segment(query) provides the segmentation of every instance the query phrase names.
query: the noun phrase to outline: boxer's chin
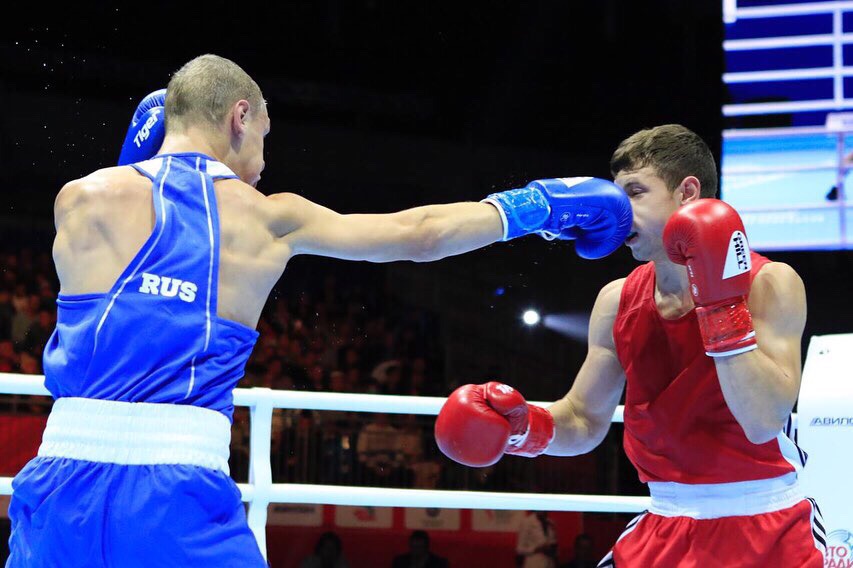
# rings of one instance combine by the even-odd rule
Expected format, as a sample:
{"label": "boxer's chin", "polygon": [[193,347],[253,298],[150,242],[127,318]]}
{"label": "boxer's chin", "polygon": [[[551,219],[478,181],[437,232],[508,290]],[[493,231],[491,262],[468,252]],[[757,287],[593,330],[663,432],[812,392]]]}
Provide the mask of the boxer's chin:
{"label": "boxer's chin", "polygon": [[641,246],[637,246],[638,243],[635,242],[632,246],[629,246],[632,255],[635,260],[642,262],[646,262],[652,259],[647,250],[646,250]]}

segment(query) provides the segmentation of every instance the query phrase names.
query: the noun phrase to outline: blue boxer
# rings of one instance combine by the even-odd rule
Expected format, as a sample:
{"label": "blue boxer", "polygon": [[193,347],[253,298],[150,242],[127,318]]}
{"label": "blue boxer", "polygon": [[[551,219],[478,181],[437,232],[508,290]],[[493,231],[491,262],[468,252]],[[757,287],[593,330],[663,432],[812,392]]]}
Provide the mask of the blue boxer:
{"label": "blue boxer", "polygon": [[219,226],[213,181],[238,177],[224,165],[200,153],[160,155],[132,166],[151,181],[156,219],[153,232],[107,294],[58,295],[57,326],[44,351],[46,386],[56,400],[39,453],[15,478],[9,514],[12,521],[8,567],[206,566],[267,566],[249,526],[237,486],[228,473],[232,393],[259,334],[254,329],[217,317]]}

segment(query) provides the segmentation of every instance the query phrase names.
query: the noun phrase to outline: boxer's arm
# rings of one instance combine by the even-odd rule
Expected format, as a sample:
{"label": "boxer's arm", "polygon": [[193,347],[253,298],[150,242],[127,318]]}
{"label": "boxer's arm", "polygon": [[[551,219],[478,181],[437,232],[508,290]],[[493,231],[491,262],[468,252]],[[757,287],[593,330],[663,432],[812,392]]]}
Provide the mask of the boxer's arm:
{"label": "boxer's arm", "polygon": [[[52,250],[53,257],[62,292],[66,294],[88,289],[91,272],[101,270],[102,263],[97,261],[97,255],[102,252],[103,240],[103,225],[101,221],[101,214],[104,208],[98,192],[98,184],[93,182],[94,176],[90,176],[66,183],[57,195],[54,204],[54,221],[56,233]],[[79,266],[95,267],[87,271],[79,270]]]}
{"label": "boxer's arm", "polygon": [[620,400],[625,384],[625,375],[617,356],[613,334],[613,329],[624,279],[620,279],[607,284],[599,294],[591,313],[587,356],[568,394],[548,408],[555,420],[556,435],[546,451],[548,455],[569,456],[581,454],[591,451],[603,440],[609,429],[613,414]]}
{"label": "boxer's arm", "polygon": [[773,262],[762,267],[752,284],[748,301],[757,340],[757,349],[741,354],[714,359],[723,394],[729,408],[751,442],[759,444],[774,440],[782,430],[792,410],[799,392],[801,376],[801,341],[806,319],[806,297],[802,280],[789,265]]}
{"label": "boxer's arm", "polygon": [[435,260],[481,248],[502,239],[503,230],[501,218],[495,206],[487,203],[459,203],[424,206],[388,214],[340,214],[294,194],[284,193],[269,196],[274,233],[289,245],[294,254],[310,254],[350,260],[363,260],[377,262],[408,260],[423,262]]}

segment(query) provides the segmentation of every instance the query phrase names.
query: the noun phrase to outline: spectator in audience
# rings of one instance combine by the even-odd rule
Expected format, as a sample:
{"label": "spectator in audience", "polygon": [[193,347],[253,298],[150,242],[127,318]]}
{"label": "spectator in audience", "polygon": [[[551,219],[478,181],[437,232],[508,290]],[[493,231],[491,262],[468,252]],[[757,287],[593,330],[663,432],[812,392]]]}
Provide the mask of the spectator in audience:
{"label": "spectator in audience", "polygon": [[345,373],[345,382],[347,392],[361,392],[373,394],[377,394],[378,392],[375,381],[369,378],[365,381],[362,380],[362,376],[358,368],[350,368]]}
{"label": "spectator in audience", "polygon": [[309,390],[322,392],[326,390],[326,375],[323,367],[319,362],[313,365],[309,370],[308,374],[309,382],[308,386]]}
{"label": "spectator in audience", "polygon": [[19,367],[19,356],[16,352],[10,338],[5,339],[0,339],[0,369],[4,372],[17,372]]}
{"label": "spectator in audience", "polygon": [[396,395],[403,394],[402,373],[403,368],[402,363],[399,363],[388,367],[385,377],[385,381],[380,387],[380,392],[383,394],[394,394]]}
{"label": "spectator in audience", "polygon": [[[398,444],[401,455],[402,467],[402,481],[404,486],[411,486],[413,480],[416,473],[415,465],[424,463],[424,449],[423,436],[424,430],[423,426],[419,423],[417,415],[405,415],[402,417],[403,425],[398,438]],[[422,475],[428,472],[422,471]]]}
{"label": "spectator in audience", "polygon": [[27,352],[21,352],[19,365],[20,373],[35,375],[40,374],[41,370],[39,360],[31,354]]}
{"label": "spectator in audience", "polygon": [[387,414],[378,413],[373,416],[373,422],[366,424],[358,435],[356,450],[364,478],[364,482],[369,485],[387,485],[390,478],[399,473],[402,462],[402,456],[399,445],[399,431],[391,425]]}
{"label": "spectator in audience", "polygon": [[526,568],[557,568],[557,543],[556,534],[553,524],[550,520],[546,511],[538,511],[528,515],[522,521],[519,527],[517,539],[516,553],[522,558],[521,567]]}
{"label": "spectator in audience", "polygon": [[561,568],[596,568],[598,562],[595,558],[593,547],[593,543],[591,537],[585,533],[577,534],[574,543],[574,558],[567,563],[561,565]]}
{"label": "spectator in audience", "polygon": [[421,425],[418,421],[418,415],[410,414],[402,417],[403,423],[403,427],[398,439],[400,450],[403,455],[404,463],[412,464],[420,461],[423,457],[423,429]]}
{"label": "spectator in audience", "polygon": [[23,348],[36,354],[41,355],[43,349],[51,334],[55,325],[53,319],[51,312],[45,309],[41,309],[38,313],[36,319],[30,326],[27,331],[23,344]]}
{"label": "spectator in audience", "polygon": [[15,311],[12,319],[11,332],[11,337],[15,345],[22,346],[27,333],[34,320],[34,315],[31,304],[28,297],[25,292],[25,287],[21,285],[16,289],[16,293],[12,300]]}
{"label": "spectator in audience", "polygon": [[329,390],[332,392],[348,392],[348,390],[345,376],[343,372],[339,370],[334,370],[330,373],[329,380]]}
{"label": "spectator in audience", "polygon": [[447,559],[436,555],[430,551],[430,541],[428,533],[422,530],[416,530],[411,535],[409,539],[409,553],[397,556],[393,559],[392,568],[448,568],[449,565]]}
{"label": "spectator in audience", "polygon": [[417,357],[411,361],[408,378],[405,384],[405,394],[413,396],[429,396],[437,393],[427,384],[426,373],[426,360],[422,357]]}
{"label": "spectator in audience", "polygon": [[14,307],[12,306],[11,295],[8,289],[4,287],[0,287],[0,340],[3,340],[11,338],[11,326],[15,311]]}
{"label": "spectator in audience", "polygon": [[400,359],[387,359],[374,366],[370,373],[370,377],[374,379],[378,384],[383,385],[387,383],[389,374],[394,370],[400,367],[401,363]]}
{"label": "spectator in audience", "polygon": [[439,488],[442,471],[442,465],[438,458],[438,451],[432,440],[430,435],[430,443],[427,444],[422,459],[414,463],[409,466],[412,474],[413,483],[412,484],[414,488],[423,489],[435,489]]}
{"label": "spectator in audience", "polygon": [[342,542],[336,533],[330,531],[322,534],[315,545],[314,554],[304,559],[301,564],[301,568],[349,568],[349,564],[343,554],[342,547]]}
{"label": "spectator in audience", "polygon": [[341,363],[343,368],[347,370],[356,369],[356,370],[360,369],[361,362],[359,353],[353,346],[348,346],[344,349]]}

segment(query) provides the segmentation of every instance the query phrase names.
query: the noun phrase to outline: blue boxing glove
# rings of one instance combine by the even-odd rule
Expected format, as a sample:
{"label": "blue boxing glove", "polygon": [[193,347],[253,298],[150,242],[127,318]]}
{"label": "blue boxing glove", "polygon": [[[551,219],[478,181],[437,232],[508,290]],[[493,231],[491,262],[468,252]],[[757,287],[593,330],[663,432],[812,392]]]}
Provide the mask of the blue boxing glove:
{"label": "blue boxing glove", "polygon": [[148,94],[140,103],[135,111],[121,150],[118,165],[126,165],[146,160],[154,156],[162,145],[165,135],[165,119],[164,110],[166,94],[166,88]]}
{"label": "blue boxing glove", "polygon": [[496,206],[500,212],[504,228],[503,241],[536,232],[547,239],[576,240],[575,248],[578,255],[587,259],[601,258],[610,254],[623,244],[632,227],[632,212],[629,199],[620,187],[607,180],[588,177],[535,180],[525,187],[492,194],[483,200]]}

